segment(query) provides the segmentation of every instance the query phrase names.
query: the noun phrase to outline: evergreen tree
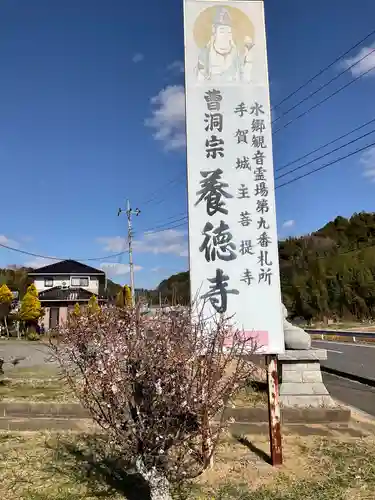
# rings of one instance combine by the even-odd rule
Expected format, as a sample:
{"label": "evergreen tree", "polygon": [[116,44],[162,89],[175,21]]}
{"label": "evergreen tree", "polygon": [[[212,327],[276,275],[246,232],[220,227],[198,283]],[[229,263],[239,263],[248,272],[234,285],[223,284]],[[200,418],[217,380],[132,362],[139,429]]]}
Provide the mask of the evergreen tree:
{"label": "evergreen tree", "polygon": [[129,286],[125,284],[124,289],[124,299],[125,307],[130,308],[132,307],[133,303],[131,290]]}
{"label": "evergreen tree", "polygon": [[124,285],[118,293],[116,299],[116,303],[117,307],[125,307],[129,308],[132,307],[132,296],[130,287],[128,285]]}
{"label": "evergreen tree", "polygon": [[42,311],[41,304],[38,298],[38,294],[35,285],[31,284],[28,288],[26,293],[23,298],[21,302],[20,314],[19,315],[21,320],[35,325],[38,320],[42,315]]}
{"label": "evergreen tree", "polygon": [[100,307],[98,304],[98,303],[97,299],[95,295],[92,295],[88,303],[88,308],[91,313],[97,313],[100,311]]}
{"label": "evergreen tree", "polygon": [[[287,239],[279,242],[280,274],[283,301],[291,317],[302,317],[307,320],[350,319],[360,320],[375,319],[375,213],[363,213],[355,214],[350,218],[338,217],[314,233],[301,237]],[[189,272],[175,275],[161,282],[156,292],[160,292],[164,301],[171,303],[175,297],[178,303],[188,303],[190,299],[189,294]]]}
{"label": "evergreen tree", "polygon": [[73,312],[72,314],[77,317],[80,316],[81,312],[81,309],[79,304],[77,302],[74,307]]}
{"label": "evergreen tree", "polygon": [[4,323],[8,337],[9,337],[9,332],[7,320],[7,317],[10,311],[11,304],[13,297],[12,293],[6,284],[4,284],[0,286],[0,317],[1,319]]}
{"label": "evergreen tree", "polygon": [[116,306],[119,307],[124,307],[125,302],[124,299],[124,291],[122,287],[118,292],[116,298]]}

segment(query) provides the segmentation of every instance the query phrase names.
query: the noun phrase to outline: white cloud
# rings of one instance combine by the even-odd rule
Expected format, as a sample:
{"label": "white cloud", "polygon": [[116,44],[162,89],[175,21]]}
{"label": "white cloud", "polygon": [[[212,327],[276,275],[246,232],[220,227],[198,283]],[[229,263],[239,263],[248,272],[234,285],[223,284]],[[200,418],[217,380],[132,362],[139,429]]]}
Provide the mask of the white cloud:
{"label": "white cloud", "polygon": [[283,229],[284,228],[290,228],[294,226],[295,225],[295,221],[293,220],[288,220],[286,221],[282,224]]}
{"label": "white cloud", "polygon": [[14,248],[18,248],[19,247],[19,243],[16,241],[9,238],[4,235],[1,235],[0,233],[0,244],[3,245],[9,246]]}
{"label": "white cloud", "polygon": [[185,128],[185,96],[184,87],[180,85],[170,85],[159,92],[159,94],[151,99],[152,111],[152,117],[145,119],[145,125],[154,129],[154,138],[164,143],[165,149],[169,151],[174,150],[180,150],[184,148],[186,143]]}
{"label": "white cloud", "polygon": [[[367,72],[366,76],[375,76],[375,46],[368,47],[364,47],[354,56],[345,60],[342,64],[345,68],[348,68],[354,64],[355,64],[350,70],[353,77],[357,77]],[[374,69],[374,72],[369,70]]]}
{"label": "white cloud", "polygon": [[[130,269],[128,264],[116,263],[101,263],[100,268],[109,276],[120,276],[128,274]],[[138,266],[134,265],[134,271],[137,272],[143,269],[141,266]]]}
{"label": "white cloud", "polygon": [[142,253],[165,254],[171,254],[183,257],[185,257],[187,252],[187,243],[186,232],[171,229],[165,231],[152,233],[152,232],[144,234],[142,240],[134,240],[134,250]]}
{"label": "white cloud", "polygon": [[24,263],[25,268],[26,267],[30,267],[35,269],[49,265],[58,262],[57,260],[53,259],[43,258],[37,257],[35,258],[30,260]]}
{"label": "white cloud", "polygon": [[[184,231],[180,231],[171,229],[165,231],[144,233],[143,238],[134,240],[133,245],[134,252],[158,254],[171,254],[183,257],[187,256],[188,247],[187,240],[187,233]],[[105,251],[114,252],[122,251],[127,248],[127,239],[119,236],[114,237],[100,237],[97,241],[104,245]]]}
{"label": "white cloud", "polygon": [[185,69],[184,66],[184,62],[179,60],[177,60],[168,65],[167,70],[174,73],[184,73]]}
{"label": "white cloud", "polygon": [[363,176],[369,179],[370,181],[375,182],[375,147],[372,147],[364,152],[361,156],[360,161],[364,169],[363,172]]}
{"label": "white cloud", "polygon": [[97,239],[98,242],[104,246],[105,251],[112,252],[119,252],[126,251],[128,247],[128,244],[127,239],[119,236],[115,236],[117,237],[101,237]]}
{"label": "white cloud", "polygon": [[140,53],[136,53],[132,58],[132,60],[134,63],[138,63],[143,61],[144,59],[144,54]]}

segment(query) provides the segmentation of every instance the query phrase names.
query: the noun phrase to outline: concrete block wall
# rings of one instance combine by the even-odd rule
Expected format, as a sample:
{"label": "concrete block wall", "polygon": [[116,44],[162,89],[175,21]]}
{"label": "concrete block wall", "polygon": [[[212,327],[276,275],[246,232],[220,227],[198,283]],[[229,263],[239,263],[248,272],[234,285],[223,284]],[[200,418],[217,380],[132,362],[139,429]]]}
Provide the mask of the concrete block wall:
{"label": "concrete block wall", "polygon": [[310,350],[306,351],[288,351],[283,355],[279,356],[279,361],[281,369],[280,401],[283,407],[299,407],[303,408],[314,407],[333,407],[338,406],[333,400],[323,382],[320,366],[320,360],[326,358],[326,351],[318,350]]}

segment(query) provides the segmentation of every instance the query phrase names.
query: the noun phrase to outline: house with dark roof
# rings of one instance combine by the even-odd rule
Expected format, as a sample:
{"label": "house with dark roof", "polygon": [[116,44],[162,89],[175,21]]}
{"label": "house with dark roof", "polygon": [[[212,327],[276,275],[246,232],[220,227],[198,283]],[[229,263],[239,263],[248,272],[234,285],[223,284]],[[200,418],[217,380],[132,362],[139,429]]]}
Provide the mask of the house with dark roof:
{"label": "house with dark roof", "polygon": [[83,305],[87,304],[92,296],[96,297],[99,303],[105,302],[106,276],[104,272],[82,263],[72,260],[66,260],[39,268],[29,273],[29,277],[32,278],[38,292],[38,296],[45,311],[43,322],[45,330],[61,325],[67,318],[69,311],[73,309],[76,303]]}

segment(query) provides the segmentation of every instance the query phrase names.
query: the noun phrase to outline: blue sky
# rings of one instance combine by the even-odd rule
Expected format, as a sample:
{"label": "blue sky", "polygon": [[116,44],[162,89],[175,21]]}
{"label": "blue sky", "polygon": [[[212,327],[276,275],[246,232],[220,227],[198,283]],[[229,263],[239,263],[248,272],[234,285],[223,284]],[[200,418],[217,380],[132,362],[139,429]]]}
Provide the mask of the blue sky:
{"label": "blue sky", "polygon": [[[133,208],[139,207],[143,213],[134,220],[135,242],[136,286],[154,287],[166,276],[187,268],[186,226],[180,226],[186,207],[184,135],[183,54],[182,0],[124,2],[119,0],[2,0],[0,10],[0,60],[3,68],[0,83],[0,153],[2,189],[2,208],[0,242],[29,252],[57,257],[84,258],[106,256],[126,249],[126,216],[117,217],[117,210],[130,197]],[[266,0],[266,10],[271,96],[274,105],[374,29],[375,7],[373,0],[342,0],[339,9],[334,1]],[[277,190],[277,212],[280,237],[313,231],[338,215],[350,216],[354,211],[374,211],[375,148]],[[274,135],[274,159],[277,168],[375,117],[375,73],[370,73],[307,115]],[[276,129],[375,64],[375,52],[290,114],[277,120]],[[351,61],[342,61],[275,111],[274,118],[341,71]],[[123,283],[129,282],[125,256],[90,263],[98,268],[102,264],[114,280]],[[0,265],[41,265],[51,263],[1,248]],[[302,173],[375,140],[374,135],[297,172]],[[366,54],[375,43],[375,36],[347,56],[353,61]],[[168,231],[144,235],[144,231],[164,225],[177,226]],[[297,173],[283,179],[292,179]]]}

